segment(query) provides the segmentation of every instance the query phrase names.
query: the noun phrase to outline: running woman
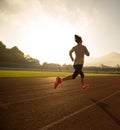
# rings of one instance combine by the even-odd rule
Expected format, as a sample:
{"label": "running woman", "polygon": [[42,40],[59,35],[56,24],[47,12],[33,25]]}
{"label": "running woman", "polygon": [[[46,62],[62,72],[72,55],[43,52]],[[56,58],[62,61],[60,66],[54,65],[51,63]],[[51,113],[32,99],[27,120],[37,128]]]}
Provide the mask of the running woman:
{"label": "running woman", "polygon": [[[72,48],[69,52],[70,57],[71,59],[74,63],[73,67],[74,67],[75,70],[74,70],[73,74],[63,78],[59,77],[56,77],[56,80],[54,86],[55,90],[62,82],[69,80],[74,79],[78,76],[79,73],[81,77],[81,82],[83,89],[87,90],[86,89],[90,86],[87,84],[85,84],[84,78],[84,74],[82,70],[84,62],[84,55],[85,55],[89,56],[90,54],[87,48],[85,47],[87,46],[82,45],[82,38],[80,36],[76,35],[74,36],[75,38],[75,42],[76,40],[77,45]],[[75,59],[73,58],[72,53],[75,52]]]}

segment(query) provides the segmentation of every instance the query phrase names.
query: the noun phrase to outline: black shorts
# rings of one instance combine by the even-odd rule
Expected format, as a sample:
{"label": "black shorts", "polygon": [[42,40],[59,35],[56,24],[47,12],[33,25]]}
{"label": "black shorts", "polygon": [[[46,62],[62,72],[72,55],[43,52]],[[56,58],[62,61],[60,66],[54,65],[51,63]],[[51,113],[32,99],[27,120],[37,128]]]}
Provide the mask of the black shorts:
{"label": "black shorts", "polygon": [[82,79],[83,77],[84,79],[84,74],[82,70],[83,66],[83,64],[77,64],[79,65],[75,65],[73,66],[75,70],[72,76],[72,79],[75,79],[78,75],[79,73]]}

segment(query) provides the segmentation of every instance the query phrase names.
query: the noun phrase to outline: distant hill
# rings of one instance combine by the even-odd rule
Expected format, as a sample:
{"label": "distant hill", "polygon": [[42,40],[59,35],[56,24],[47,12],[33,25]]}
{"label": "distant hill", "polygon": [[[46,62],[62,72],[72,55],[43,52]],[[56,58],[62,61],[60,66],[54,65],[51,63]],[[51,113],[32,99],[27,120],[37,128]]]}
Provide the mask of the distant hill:
{"label": "distant hill", "polygon": [[106,55],[102,56],[98,58],[91,58],[87,60],[86,59],[86,64],[84,65],[91,66],[101,66],[102,64],[107,66],[111,66],[115,67],[118,63],[120,66],[120,53],[113,52],[111,53],[110,53]]}

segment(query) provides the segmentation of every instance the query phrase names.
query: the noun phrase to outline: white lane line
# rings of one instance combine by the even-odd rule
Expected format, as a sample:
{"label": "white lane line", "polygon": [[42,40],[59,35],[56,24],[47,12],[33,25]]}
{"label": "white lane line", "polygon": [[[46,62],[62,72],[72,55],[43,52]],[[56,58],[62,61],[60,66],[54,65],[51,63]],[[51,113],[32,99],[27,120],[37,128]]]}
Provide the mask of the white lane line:
{"label": "white lane line", "polygon": [[32,98],[24,100],[11,102],[9,103],[0,103],[0,107],[3,107],[16,104],[27,102],[35,100],[36,100],[40,99],[38,100],[52,96],[54,96],[60,94],[67,94],[75,92],[78,92],[78,90],[70,90],[72,91],[68,91],[63,93],[62,92],[56,93],[52,93],[48,95],[40,97]]}
{"label": "white lane line", "polygon": [[6,103],[0,104],[0,107],[3,107],[16,104],[19,103],[17,104],[21,103],[35,100],[40,99],[51,96],[49,95],[45,95],[47,96],[33,98],[19,101],[12,102],[10,103]]}
{"label": "white lane line", "polygon": [[120,90],[118,91],[117,91],[106,97],[101,99],[95,103],[92,103],[92,104],[85,107],[81,109],[66,116],[65,116],[62,118],[54,122],[52,122],[52,123],[45,126],[39,129],[40,130],[47,130],[49,128],[53,127],[53,126],[62,122],[65,120],[69,119],[69,118],[78,114],[90,108],[103,101],[113,96],[118,94],[119,92],[120,94]]}

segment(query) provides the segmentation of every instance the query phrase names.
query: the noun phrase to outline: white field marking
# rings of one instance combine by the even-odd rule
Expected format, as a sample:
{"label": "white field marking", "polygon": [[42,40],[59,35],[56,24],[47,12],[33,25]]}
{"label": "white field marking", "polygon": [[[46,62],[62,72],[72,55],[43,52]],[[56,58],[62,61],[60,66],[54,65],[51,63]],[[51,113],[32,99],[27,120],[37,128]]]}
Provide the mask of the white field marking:
{"label": "white field marking", "polygon": [[120,94],[120,90],[118,91],[117,91],[106,97],[101,99],[95,103],[92,103],[92,104],[85,107],[81,109],[79,109],[79,110],[72,113],[66,116],[65,116],[62,118],[54,122],[52,122],[52,123],[45,126],[39,129],[40,130],[47,130],[49,128],[53,127],[53,126],[62,122],[65,120],[69,119],[69,118],[78,114],[90,108],[103,101],[113,96],[118,94],[119,92]]}
{"label": "white field marking", "polygon": [[55,94],[52,93],[48,95],[40,97],[32,98],[24,100],[11,102],[12,103],[0,103],[0,107],[3,107],[16,104],[19,103],[21,103],[31,101],[39,99],[39,100],[45,98],[52,96],[54,96],[60,94],[66,94],[74,92],[78,92],[78,90],[70,90],[72,91],[68,91],[63,93],[62,92],[54,93]]}

